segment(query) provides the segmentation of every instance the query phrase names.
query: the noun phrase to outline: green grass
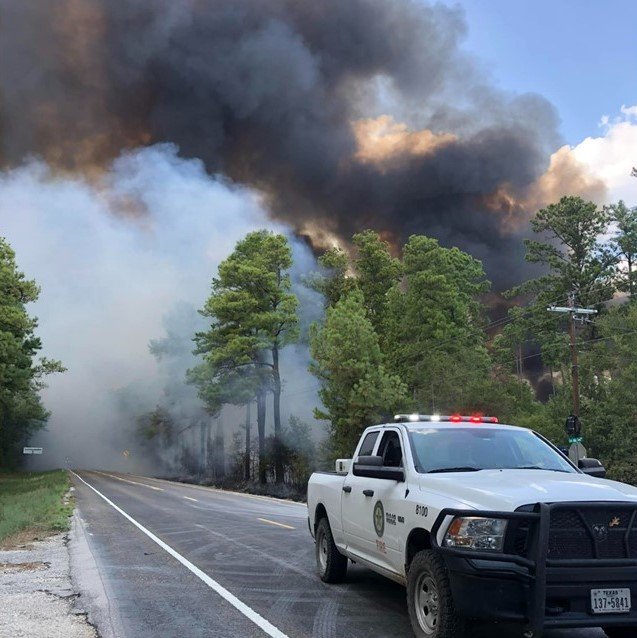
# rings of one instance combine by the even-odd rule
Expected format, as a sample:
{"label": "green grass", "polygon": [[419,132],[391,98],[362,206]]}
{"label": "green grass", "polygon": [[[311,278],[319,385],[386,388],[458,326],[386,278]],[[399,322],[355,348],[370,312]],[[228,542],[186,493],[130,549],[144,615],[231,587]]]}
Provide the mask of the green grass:
{"label": "green grass", "polygon": [[0,542],[20,532],[26,530],[41,538],[49,533],[68,530],[69,525],[69,517],[74,509],[72,503],[64,503],[63,498],[70,486],[68,473],[62,469],[46,472],[0,474]]}

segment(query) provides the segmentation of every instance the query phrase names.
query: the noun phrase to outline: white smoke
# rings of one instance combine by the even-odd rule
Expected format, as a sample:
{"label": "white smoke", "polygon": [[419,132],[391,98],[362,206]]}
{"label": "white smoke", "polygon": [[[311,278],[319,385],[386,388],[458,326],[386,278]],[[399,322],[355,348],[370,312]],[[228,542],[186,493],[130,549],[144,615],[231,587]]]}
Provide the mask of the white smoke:
{"label": "white smoke", "polygon": [[[149,352],[149,342],[173,331],[191,333],[201,320],[194,310],[203,306],[218,265],[246,233],[261,227],[286,232],[284,228],[268,220],[255,193],[209,176],[200,161],[180,159],[173,145],[160,145],[121,155],[98,183],[53,174],[45,164],[34,160],[17,169],[0,173],[0,234],[6,237],[17,253],[19,267],[43,288],[39,301],[29,310],[39,318],[38,334],[42,337],[45,356],[61,359],[69,372],[51,377],[42,398],[52,414],[47,430],[34,437],[33,444],[44,446],[45,454],[38,462],[50,467],[69,463],[74,466],[151,470],[140,461],[124,454],[130,435],[130,423],[122,423],[122,404],[132,411],[154,408],[172,374],[177,379],[191,362],[188,353],[164,365]],[[282,364],[293,369],[294,385],[304,392],[305,416],[310,415],[316,387],[304,368],[307,354],[303,347]],[[293,247],[297,256],[308,261],[308,251],[298,244]],[[184,334],[189,350],[191,334]],[[189,401],[197,401],[191,391]]]}
{"label": "white smoke", "polygon": [[632,169],[637,163],[637,106],[621,106],[620,113],[612,117],[607,115],[603,116],[600,123],[601,135],[596,137],[588,137],[574,147],[571,151],[577,160],[588,168],[589,172],[602,180],[606,186],[609,196],[607,203],[614,203],[621,199],[629,206],[637,206],[637,179],[631,176]]}

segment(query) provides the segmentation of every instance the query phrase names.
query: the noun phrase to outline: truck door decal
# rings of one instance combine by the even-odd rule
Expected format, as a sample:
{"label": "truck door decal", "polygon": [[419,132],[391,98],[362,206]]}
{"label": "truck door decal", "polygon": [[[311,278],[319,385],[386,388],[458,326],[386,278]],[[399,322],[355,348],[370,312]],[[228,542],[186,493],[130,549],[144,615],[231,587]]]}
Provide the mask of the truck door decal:
{"label": "truck door decal", "polygon": [[379,500],[375,504],[373,512],[373,522],[376,533],[378,537],[382,537],[384,533],[385,521],[385,517],[383,503]]}

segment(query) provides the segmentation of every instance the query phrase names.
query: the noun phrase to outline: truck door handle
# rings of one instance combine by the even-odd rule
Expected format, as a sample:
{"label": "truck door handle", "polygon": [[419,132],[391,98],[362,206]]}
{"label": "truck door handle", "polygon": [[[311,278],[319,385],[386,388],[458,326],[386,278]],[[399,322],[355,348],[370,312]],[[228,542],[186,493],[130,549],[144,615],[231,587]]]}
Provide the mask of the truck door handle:
{"label": "truck door handle", "polygon": [[363,490],[363,494],[366,496],[371,497],[374,495],[374,490],[366,489],[367,490]]}
{"label": "truck door handle", "polygon": [[348,485],[342,487],[343,492],[347,493],[351,493],[352,489],[352,487]]}

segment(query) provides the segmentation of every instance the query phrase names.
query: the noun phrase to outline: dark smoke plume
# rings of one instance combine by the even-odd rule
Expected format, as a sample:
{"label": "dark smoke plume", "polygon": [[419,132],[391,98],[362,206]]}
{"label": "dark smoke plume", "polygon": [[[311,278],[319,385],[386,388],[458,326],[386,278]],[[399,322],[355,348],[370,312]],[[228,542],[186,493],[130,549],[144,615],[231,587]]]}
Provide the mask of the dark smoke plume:
{"label": "dark smoke plume", "polygon": [[520,258],[520,243],[510,234],[540,198],[538,181],[549,167],[549,157],[558,146],[554,108],[538,95],[508,96],[494,89],[459,46],[466,29],[461,12],[441,5],[429,6],[417,0],[45,0],[36,2],[0,1],[0,165],[15,166],[28,154],[37,154],[62,170],[97,171],[124,149],[166,141],[177,144],[183,156],[203,159],[209,171],[261,190],[272,214],[319,243],[373,226],[397,241],[414,232],[427,232],[469,250],[487,262],[492,278],[503,283],[516,279],[511,264]]}

